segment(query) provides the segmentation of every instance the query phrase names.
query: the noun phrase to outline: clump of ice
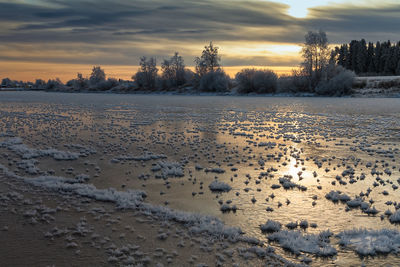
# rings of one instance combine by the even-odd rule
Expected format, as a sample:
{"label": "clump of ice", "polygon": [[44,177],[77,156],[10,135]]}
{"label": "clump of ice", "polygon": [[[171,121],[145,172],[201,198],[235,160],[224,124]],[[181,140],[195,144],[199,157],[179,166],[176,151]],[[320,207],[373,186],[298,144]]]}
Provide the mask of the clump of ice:
{"label": "clump of ice", "polygon": [[156,166],[152,168],[152,171],[156,172],[161,171],[161,175],[155,176],[158,178],[178,177],[183,177],[184,175],[184,173],[182,165],[179,163],[175,162],[159,161]]}
{"label": "clump of ice", "polygon": [[224,173],[225,171],[224,169],[220,168],[207,168],[206,167],[205,172],[220,173]]}
{"label": "clump of ice", "polygon": [[268,236],[269,240],[278,242],[283,248],[288,250],[295,254],[299,255],[302,252],[309,253],[325,257],[329,256],[333,256],[337,254],[337,250],[329,244],[329,237],[326,237],[326,234],[323,232],[318,235],[314,234],[304,234],[299,231],[291,231],[283,230],[272,234]]}
{"label": "clump of ice", "polygon": [[379,254],[398,253],[400,249],[400,232],[396,230],[385,229],[379,230],[355,229],[351,230],[347,230],[340,233],[336,236],[340,239],[339,244],[347,247],[354,250],[357,253],[362,256],[373,256]]}
{"label": "clump of ice", "polygon": [[16,163],[17,167],[24,170],[28,173],[34,175],[34,174],[38,174],[40,170],[35,166],[37,164],[37,160],[33,159],[30,159],[26,160],[22,160]]}
{"label": "clump of ice", "polygon": [[287,175],[286,175],[283,177],[279,178],[279,182],[283,187],[283,188],[287,190],[290,189],[297,188],[303,191],[306,191],[307,189],[308,188],[302,185],[297,184],[291,181],[292,177]]}
{"label": "clump of ice", "polygon": [[259,148],[260,147],[264,147],[272,149],[273,148],[277,146],[278,145],[274,142],[262,142],[258,143]]}
{"label": "clump of ice", "polygon": [[340,191],[333,191],[333,190],[324,196],[329,200],[330,200],[334,202],[342,201],[343,202],[347,202],[351,200],[351,198],[349,196],[345,194]]}
{"label": "clump of ice", "polygon": [[282,226],[280,222],[272,220],[269,219],[265,224],[260,225],[260,227],[261,231],[266,232],[276,232],[280,231],[280,230]]}
{"label": "clump of ice", "polygon": [[41,157],[48,156],[52,157],[57,160],[77,160],[81,154],[67,151],[61,151],[53,148],[45,149],[40,149],[30,148],[22,143],[22,138],[14,137],[16,138],[11,138],[4,141],[0,143],[0,147],[5,147],[17,154],[24,159],[29,159]]}
{"label": "clump of ice", "polygon": [[24,181],[35,186],[42,187],[63,193],[64,192],[70,192],[80,196],[92,198],[96,200],[103,201],[112,202],[116,204],[119,208],[129,208],[138,206],[143,200],[146,195],[146,193],[142,191],[135,191],[131,190],[125,191],[118,191],[114,188],[102,189],[97,189],[94,185],[90,184],[72,183],[73,179],[67,179],[62,177],[48,176],[41,176],[36,178],[23,178]]}
{"label": "clump of ice", "polygon": [[230,185],[220,181],[216,180],[215,180],[209,184],[209,188],[211,191],[218,192],[228,192],[233,188]]}
{"label": "clump of ice", "polygon": [[392,223],[400,223],[400,209],[396,211],[391,215],[390,214],[389,221]]}
{"label": "clump of ice", "polygon": [[142,155],[137,156],[127,155],[122,155],[115,157],[112,161],[118,162],[119,161],[148,161],[153,160],[164,159],[168,157],[163,154],[154,154],[150,152],[147,152]]}

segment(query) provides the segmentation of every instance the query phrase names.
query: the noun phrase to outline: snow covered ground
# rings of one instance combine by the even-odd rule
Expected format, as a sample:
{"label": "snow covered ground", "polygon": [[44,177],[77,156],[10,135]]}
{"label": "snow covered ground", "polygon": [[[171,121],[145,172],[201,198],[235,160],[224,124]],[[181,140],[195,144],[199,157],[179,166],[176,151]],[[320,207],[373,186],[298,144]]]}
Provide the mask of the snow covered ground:
{"label": "snow covered ground", "polygon": [[[24,92],[1,92],[0,108],[0,228],[14,246],[18,246],[18,237],[33,229],[40,229],[42,241],[35,241],[35,248],[23,247],[23,255],[39,254],[47,264],[63,265],[64,252],[56,253],[53,262],[41,253],[49,244],[73,256],[76,264],[91,262],[114,265],[142,264],[152,266],[159,262],[165,266],[206,264],[212,266],[285,264],[285,259],[296,263],[317,266],[332,266],[400,264],[398,257],[400,172],[400,102],[396,99],[304,98],[285,98],[181,96],[40,93]],[[11,253],[10,249],[2,248],[0,254]],[[10,264],[16,259],[7,258]]]}

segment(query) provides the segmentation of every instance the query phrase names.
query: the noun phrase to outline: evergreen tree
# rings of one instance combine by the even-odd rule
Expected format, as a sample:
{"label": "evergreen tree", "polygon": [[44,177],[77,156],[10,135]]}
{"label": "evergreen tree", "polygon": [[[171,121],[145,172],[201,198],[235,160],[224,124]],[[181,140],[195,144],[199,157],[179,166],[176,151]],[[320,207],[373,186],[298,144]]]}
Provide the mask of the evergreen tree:
{"label": "evergreen tree", "polygon": [[366,63],[367,65],[367,72],[370,73],[375,73],[376,71],[374,61],[374,44],[371,42],[369,42],[367,52],[367,59]]}

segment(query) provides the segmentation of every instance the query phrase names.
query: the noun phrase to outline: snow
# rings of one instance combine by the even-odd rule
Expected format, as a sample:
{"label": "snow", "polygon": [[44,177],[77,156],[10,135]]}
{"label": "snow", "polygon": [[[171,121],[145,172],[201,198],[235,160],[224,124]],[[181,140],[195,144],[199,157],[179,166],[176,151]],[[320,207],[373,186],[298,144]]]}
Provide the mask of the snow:
{"label": "snow", "polygon": [[341,232],[336,236],[340,239],[339,244],[348,248],[353,249],[357,253],[362,256],[374,256],[378,254],[384,254],[393,253],[397,254],[400,250],[400,232],[396,230],[386,229],[378,230],[356,229]]}
{"label": "snow", "polygon": [[230,185],[220,181],[216,180],[215,180],[209,184],[209,188],[211,191],[220,192],[228,192],[233,188]]}
{"label": "snow", "polygon": [[288,250],[295,254],[299,255],[303,252],[314,254],[318,256],[324,256],[322,257],[333,256],[337,254],[336,249],[329,244],[329,236],[327,236],[325,232],[321,232],[319,235],[313,234],[304,234],[300,231],[293,231],[281,230],[283,231],[276,232],[268,236],[268,240],[278,242],[283,248]]}

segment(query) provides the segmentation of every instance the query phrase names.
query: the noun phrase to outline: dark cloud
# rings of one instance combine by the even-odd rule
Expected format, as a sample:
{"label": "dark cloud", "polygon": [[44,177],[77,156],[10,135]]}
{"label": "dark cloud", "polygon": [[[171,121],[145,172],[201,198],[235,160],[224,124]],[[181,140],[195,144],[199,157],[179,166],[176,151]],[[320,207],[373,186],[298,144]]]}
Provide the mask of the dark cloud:
{"label": "dark cloud", "polygon": [[[320,29],[327,31],[331,43],[348,42],[353,39],[365,38],[372,41],[399,38],[400,12],[400,4],[380,7],[333,6],[324,8],[312,9],[310,17],[303,19],[294,18],[287,15],[287,6],[275,2],[251,0],[237,0],[233,1],[217,0],[102,0],[43,0],[34,4],[30,4],[0,0],[0,59],[18,60],[18,50],[10,56],[9,51],[14,51],[16,46],[34,47],[31,56],[21,52],[20,60],[37,60],[46,49],[50,49],[54,54],[43,60],[54,62],[92,63],[111,64],[124,64],[136,62],[141,55],[155,55],[159,57],[167,56],[174,51],[179,51],[188,58],[187,63],[191,65],[193,56],[199,53],[203,44],[209,41],[240,44],[259,42],[280,42],[296,44],[303,42],[303,37],[306,31]],[[266,65],[278,64],[274,57],[242,56],[228,55],[224,63],[230,65],[257,65],[265,61]],[[284,64],[291,64],[296,61],[292,59],[285,61],[281,58]],[[199,51],[193,51],[193,44],[199,45]]]}

